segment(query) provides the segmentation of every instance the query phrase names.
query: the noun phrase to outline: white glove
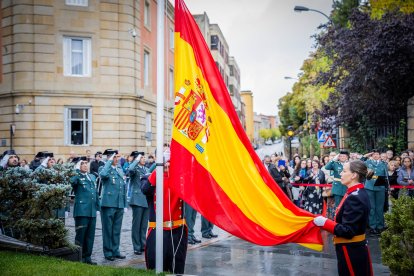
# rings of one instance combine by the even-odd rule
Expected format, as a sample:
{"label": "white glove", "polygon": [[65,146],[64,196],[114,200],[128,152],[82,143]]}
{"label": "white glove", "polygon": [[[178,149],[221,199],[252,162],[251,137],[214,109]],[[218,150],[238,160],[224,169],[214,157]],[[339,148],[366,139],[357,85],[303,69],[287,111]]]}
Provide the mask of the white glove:
{"label": "white glove", "polygon": [[4,156],[0,163],[0,166],[4,168],[7,166],[9,158],[10,158],[10,155],[7,154],[5,155]]}
{"label": "white glove", "polygon": [[124,208],[124,213],[127,213],[128,212],[128,208]]}
{"label": "white glove", "polygon": [[116,154],[115,152],[108,160],[111,160],[111,162],[114,158]]}
{"label": "white glove", "polygon": [[339,159],[339,154],[338,154],[331,160],[336,161]]}
{"label": "white glove", "polygon": [[65,211],[65,218],[68,218],[69,216],[69,212],[67,211]]}
{"label": "white glove", "polygon": [[142,156],[140,153],[136,158],[137,161],[141,161],[140,160]]}
{"label": "white glove", "polygon": [[46,158],[42,161],[41,166],[45,167],[46,169],[47,167],[48,162],[50,158],[51,157],[48,157]]}
{"label": "white glove", "polygon": [[320,227],[323,227],[325,224],[327,220],[327,218],[322,216],[318,216],[316,217],[315,217],[313,221],[315,224],[316,225]]}
{"label": "white glove", "polygon": [[100,215],[100,211],[96,211],[96,215],[99,216]]}

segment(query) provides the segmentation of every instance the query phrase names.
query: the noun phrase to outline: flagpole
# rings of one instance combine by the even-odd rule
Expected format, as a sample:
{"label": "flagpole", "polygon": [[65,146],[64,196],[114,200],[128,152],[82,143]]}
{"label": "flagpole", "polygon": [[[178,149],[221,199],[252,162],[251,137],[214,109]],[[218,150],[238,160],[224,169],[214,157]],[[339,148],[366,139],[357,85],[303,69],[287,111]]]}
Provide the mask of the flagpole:
{"label": "flagpole", "polygon": [[164,20],[165,0],[159,0],[157,3],[157,142],[156,161],[157,165],[156,170],[156,241],[156,273],[163,273],[163,204],[163,174],[163,152],[164,130],[164,67]]}

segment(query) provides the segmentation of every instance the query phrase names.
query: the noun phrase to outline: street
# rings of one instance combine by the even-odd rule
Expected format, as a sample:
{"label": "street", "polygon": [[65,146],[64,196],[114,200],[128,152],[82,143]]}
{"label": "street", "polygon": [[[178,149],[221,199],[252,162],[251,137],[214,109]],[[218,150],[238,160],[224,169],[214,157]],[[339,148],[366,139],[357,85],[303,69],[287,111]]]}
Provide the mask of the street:
{"label": "street", "polygon": [[272,144],[273,145],[261,145],[260,148],[257,149],[256,152],[262,161],[265,155],[270,155],[274,153],[280,154],[282,151],[285,157],[284,149],[284,145],[282,141],[281,142]]}
{"label": "street", "polygon": [[[251,275],[337,275],[336,256],[332,242],[332,236],[324,232],[322,236],[325,246],[322,252],[314,251],[296,244],[288,244],[276,246],[259,246],[242,240],[214,226],[213,232],[219,236],[213,239],[202,238],[200,233],[201,223],[200,215],[198,213],[195,226],[195,235],[203,241],[199,244],[189,245],[187,255],[185,271],[187,275],[221,275],[225,276],[230,275],[246,276]],[[124,216],[122,225],[120,253],[127,256],[125,260],[108,261],[104,259],[102,248],[102,230],[100,217],[97,218],[96,233],[92,259],[100,265],[108,265],[122,267],[131,267],[145,269],[145,260],[143,255],[134,255],[131,240],[131,229],[132,213],[130,209]],[[377,235],[373,237],[368,236],[368,240],[373,264],[374,275],[390,275],[389,269],[381,263],[380,249]],[[69,241],[74,242],[74,219],[70,216],[66,221],[66,226],[69,231]]]}

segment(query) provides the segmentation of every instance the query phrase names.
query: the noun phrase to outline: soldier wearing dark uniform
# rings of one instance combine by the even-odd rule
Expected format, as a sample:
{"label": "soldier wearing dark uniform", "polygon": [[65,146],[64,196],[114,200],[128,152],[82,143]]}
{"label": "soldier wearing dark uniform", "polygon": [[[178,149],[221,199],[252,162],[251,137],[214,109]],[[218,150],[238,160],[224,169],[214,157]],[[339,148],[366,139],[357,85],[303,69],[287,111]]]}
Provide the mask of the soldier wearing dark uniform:
{"label": "soldier wearing dark uniform", "polygon": [[325,169],[333,171],[334,180],[333,178],[332,188],[331,192],[334,197],[335,203],[335,209],[339,205],[346,191],[346,186],[342,185],[341,182],[341,173],[343,169],[344,164],[348,161],[349,157],[349,153],[346,151],[342,151],[325,165]]}
{"label": "soldier wearing dark uniform", "polygon": [[[164,167],[164,193],[163,228],[163,270],[176,274],[183,274],[184,272],[188,241],[188,231],[185,222],[183,210],[184,203],[171,189],[171,185],[169,175],[169,161],[166,161]],[[155,269],[156,261],[156,230],[155,232],[156,222],[155,206],[154,204],[156,196],[155,192],[156,178],[156,170],[149,176],[148,180],[143,179],[142,188],[143,191],[147,196],[150,211],[149,218],[149,226],[146,244],[145,255],[146,263],[148,269]]]}
{"label": "soldier wearing dark uniform", "polygon": [[321,216],[314,218],[314,223],[318,226],[327,231],[334,234],[334,241],[338,263],[338,269],[339,275],[372,275],[372,265],[365,235],[365,231],[368,223],[368,218],[370,210],[370,203],[367,192],[364,188],[363,183],[366,177],[370,178],[372,174],[372,170],[368,173],[367,167],[361,160],[355,160],[345,164],[341,176],[342,183],[347,186],[347,190],[341,202],[336,210],[334,221]]}
{"label": "soldier wearing dark uniform", "polygon": [[124,179],[123,169],[119,166],[118,161],[121,157],[116,150],[105,150],[104,155],[112,155],[105,164],[104,166],[99,168],[99,175],[102,180],[101,216],[102,225],[103,249],[105,259],[112,261],[116,258],[121,259],[125,259],[125,256],[121,254],[119,250],[121,230],[124,211],[127,206],[127,188]]}
{"label": "soldier wearing dark uniform", "polygon": [[148,225],[148,218],[149,214],[148,205],[146,197],[142,192],[141,187],[141,177],[148,176],[149,174],[149,169],[145,165],[145,157],[143,152],[134,151],[131,154],[135,159],[129,166],[127,169],[127,173],[130,177],[130,183],[131,195],[129,200],[129,204],[132,209],[132,221],[131,232],[132,242],[134,250],[134,254],[141,255],[145,248],[146,237],[146,233]]}
{"label": "soldier wearing dark uniform", "polygon": [[96,177],[92,174],[88,174],[88,162],[86,157],[81,157],[80,160],[76,166],[77,174],[70,179],[71,184],[74,192],[75,198],[73,213],[75,224],[76,235],[75,238],[75,244],[82,247],[82,262],[90,264],[97,265],[91,259],[95,235],[96,221],[96,217],[97,213],[100,209],[99,201],[95,185]]}

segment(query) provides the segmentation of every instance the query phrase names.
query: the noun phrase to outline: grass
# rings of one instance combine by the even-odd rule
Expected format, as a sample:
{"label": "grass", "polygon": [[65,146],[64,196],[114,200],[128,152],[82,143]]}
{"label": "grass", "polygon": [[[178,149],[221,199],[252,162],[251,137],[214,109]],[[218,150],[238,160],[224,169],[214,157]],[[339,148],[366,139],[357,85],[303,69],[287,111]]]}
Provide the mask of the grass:
{"label": "grass", "polygon": [[121,276],[128,275],[156,275],[154,271],[149,271],[131,268],[118,268],[107,266],[94,266],[76,262],[71,262],[56,258],[47,256],[43,256],[14,252],[4,251],[0,251],[0,273],[2,276],[17,275],[28,275],[56,276],[60,275],[64,276],[73,275],[100,275],[98,276],[111,275]]}

